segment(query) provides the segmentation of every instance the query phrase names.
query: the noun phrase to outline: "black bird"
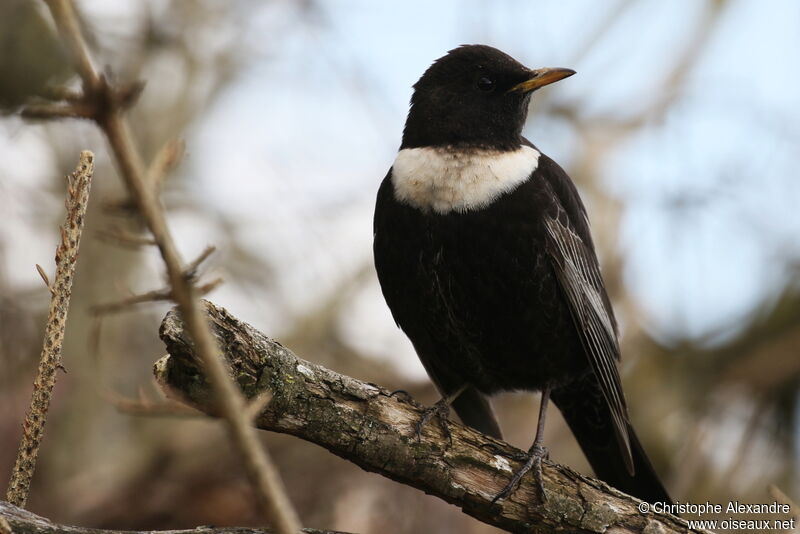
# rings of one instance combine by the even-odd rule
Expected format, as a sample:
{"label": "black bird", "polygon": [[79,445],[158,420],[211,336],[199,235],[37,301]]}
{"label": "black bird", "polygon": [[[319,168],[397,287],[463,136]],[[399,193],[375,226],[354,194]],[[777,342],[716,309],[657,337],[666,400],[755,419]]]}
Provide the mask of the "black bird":
{"label": "black bird", "polygon": [[436,412],[444,421],[450,404],[464,423],[497,438],[502,436],[487,396],[503,390],[542,391],[538,429],[526,463],[498,497],[510,495],[522,475],[533,467],[542,499],[541,472],[543,423],[549,398],[558,406],[598,477],[621,490],[647,501],[670,501],[630,423],[616,363],[620,356],[616,323],[598,265],[585,208],[571,179],[559,166],[521,135],[532,91],[575,74],[570,69],[529,69],[494,47],[465,44],[434,62],[416,83],[398,155],[380,187],[374,217],[374,259],[382,291],[397,324],[411,340],[420,359],[443,398],[424,417],[417,430]]}

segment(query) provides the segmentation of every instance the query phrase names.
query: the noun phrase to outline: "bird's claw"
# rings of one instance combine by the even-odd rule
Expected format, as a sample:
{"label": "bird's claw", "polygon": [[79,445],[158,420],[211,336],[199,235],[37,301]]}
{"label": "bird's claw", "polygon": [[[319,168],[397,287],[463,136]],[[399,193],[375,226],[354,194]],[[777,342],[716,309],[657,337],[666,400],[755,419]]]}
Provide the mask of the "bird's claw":
{"label": "bird's claw", "polygon": [[413,397],[405,390],[401,389],[397,389],[389,393],[388,397],[401,397],[401,396],[407,401],[412,401]]}
{"label": "bird's claw", "polygon": [[503,500],[510,496],[516,489],[524,475],[529,471],[532,471],[537,497],[540,503],[546,502],[546,496],[543,483],[542,461],[549,458],[549,451],[541,445],[535,444],[531,449],[526,456],[526,462],[519,470],[515,472],[509,482],[492,500],[493,505],[499,501]]}
{"label": "bird's claw", "polygon": [[423,427],[428,423],[433,416],[437,416],[444,435],[450,444],[452,444],[452,436],[449,427],[449,423],[448,419],[450,411],[450,407],[446,400],[447,399],[441,399],[432,406],[424,410],[422,418],[415,424],[415,433],[418,441],[421,440],[422,432]]}

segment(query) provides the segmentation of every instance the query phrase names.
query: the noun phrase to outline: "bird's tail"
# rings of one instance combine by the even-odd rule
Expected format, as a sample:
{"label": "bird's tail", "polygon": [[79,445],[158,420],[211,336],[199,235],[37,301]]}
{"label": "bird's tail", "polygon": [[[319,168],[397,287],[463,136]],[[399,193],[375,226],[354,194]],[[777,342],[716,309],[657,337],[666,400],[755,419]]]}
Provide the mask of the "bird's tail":
{"label": "bird's tail", "polygon": [[632,426],[628,423],[628,431],[634,467],[634,474],[629,473],[615,435],[612,416],[596,378],[592,372],[582,378],[552,391],[551,398],[560,410],[598,478],[624,492],[648,502],[672,502],[636,435]]}

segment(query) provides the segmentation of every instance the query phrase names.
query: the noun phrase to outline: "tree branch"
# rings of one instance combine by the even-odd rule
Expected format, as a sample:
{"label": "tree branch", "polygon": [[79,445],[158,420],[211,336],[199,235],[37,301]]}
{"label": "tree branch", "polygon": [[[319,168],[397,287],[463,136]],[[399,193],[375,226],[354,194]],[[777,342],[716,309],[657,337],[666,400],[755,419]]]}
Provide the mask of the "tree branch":
{"label": "tree branch", "polygon": [[62,367],[62,347],[80,241],[84,224],[94,168],[94,154],[82,150],[77,168],[67,179],[66,216],[61,229],[61,240],[55,254],[56,270],[54,282],[50,283],[43,269],[37,264],[37,269],[50,290],[51,298],[45,336],[30,406],[23,424],[23,432],[7,493],[7,500],[19,506],[24,506],[27,499],[48,412],[58,369]]}
{"label": "tree branch", "polygon": [[[421,416],[421,408],[415,402],[392,396],[385,390],[298,358],[287,349],[213,304],[204,302],[214,337],[223,350],[235,379],[248,399],[270,391],[273,399],[255,419],[257,428],[290,434],[317,444],[365,469],[419,489],[460,507],[468,514],[486,523],[511,531],[593,533],[612,532],[619,533],[689,533],[686,521],[667,514],[640,514],[637,509],[638,500],[568,468],[546,462],[543,469],[546,504],[536,505],[535,489],[529,477],[524,478],[518,490],[504,502],[492,504],[493,497],[505,486],[517,462],[506,458],[522,452],[463,425],[451,424],[452,443],[448,443],[437,423],[427,425],[420,440],[415,437],[414,425]],[[160,333],[169,353],[155,364],[154,374],[166,392],[209,414],[217,414],[203,371],[180,316],[172,310],[162,322]],[[502,454],[484,447],[488,443],[495,445]]]}
{"label": "tree branch", "polygon": [[[174,300],[172,292],[169,287],[164,289],[150,291],[142,294],[134,295],[118,301],[95,305],[91,307],[91,312],[96,315],[109,314],[127,310],[138,304],[152,302]],[[197,295],[205,295],[220,286],[223,282],[222,278],[217,278],[207,283],[195,287],[195,291]]]}
{"label": "tree branch", "polygon": [[[198,527],[193,529],[185,530],[141,531],[143,532],[107,530],[63,525],[54,523],[47,519],[15,506],[0,499],[0,534],[271,534],[275,532],[270,529],[261,529],[237,527]],[[304,528],[300,531],[307,534],[348,534],[343,532]],[[7,525],[7,530],[3,525]]]}
{"label": "tree branch", "polygon": [[[82,31],[71,0],[44,0],[50,10],[59,33],[73,59],[83,83],[83,98],[93,106],[93,118],[106,135],[126,186],[142,217],[151,233],[164,261],[173,299],[178,305],[188,324],[188,329],[198,348],[198,355],[204,362],[210,378],[216,401],[224,415],[231,439],[240,452],[248,476],[255,490],[261,510],[273,523],[280,534],[297,534],[300,524],[295,510],[287,495],[281,479],[266,449],[258,442],[249,422],[242,413],[245,409],[244,401],[231,381],[198,304],[198,295],[193,283],[185,276],[180,255],[167,225],[165,214],[157,196],[152,176],[148,184],[148,173],[138,147],[134,141],[129,123],[123,113],[141,91],[143,84],[115,87],[97,70]],[[166,170],[171,157],[165,157],[163,162],[154,164],[154,174]],[[175,153],[176,158],[179,151],[174,146],[166,151]]]}

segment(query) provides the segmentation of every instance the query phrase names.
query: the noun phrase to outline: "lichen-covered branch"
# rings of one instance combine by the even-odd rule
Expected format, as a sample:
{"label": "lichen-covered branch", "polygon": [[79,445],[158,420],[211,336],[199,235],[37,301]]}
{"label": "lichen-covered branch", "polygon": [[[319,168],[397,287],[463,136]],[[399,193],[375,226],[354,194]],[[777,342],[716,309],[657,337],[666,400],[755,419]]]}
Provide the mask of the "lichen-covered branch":
{"label": "lichen-covered branch", "polygon": [[[0,534],[273,534],[274,530],[237,527],[199,527],[187,530],[141,531],[143,532],[109,530],[63,525],[54,523],[47,519],[3,501],[0,501]],[[348,534],[343,532],[305,528],[300,531],[307,534]],[[8,527],[7,532],[4,525]]]}
{"label": "lichen-covered branch", "polygon": [[[23,433],[7,491],[7,500],[19,506],[24,506],[27,500],[45,424],[58,369],[62,367],[62,348],[79,246],[85,218],[94,167],[94,155],[88,151],[82,151],[76,170],[67,177],[66,215],[64,223],[61,227],[61,240],[55,254],[56,273],[52,284],[48,283],[51,298],[43,346],[30,406],[23,424]],[[40,275],[46,280],[46,275],[38,265]]]}
{"label": "lichen-covered branch", "polygon": [[[537,504],[533,485],[527,476],[513,495],[501,503],[492,504],[493,497],[504,487],[517,463],[509,458],[522,452],[462,425],[451,424],[452,442],[448,442],[437,423],[427,425],[420,440],[415,437],[414,426],[421,416],[421,408],[411,400],[391,395],[385,390],[298,358],[287,349],[213,304],[204,302],[213,333],[223,350],[236,381],[249,399],[269,391],[273,399],[254,421],[259,428],[293,435],[317,444],[365,469],[417,488],[458,506],[477,519],[512,532],[631,533],[688,533],[686,522],[670,515],[638,513],[637,505],[639,501],[595,480],[558,465],[546,463],[544,469],[545,505]],[[160,332],[169,354],[158,361],[154,369],[157,380],[171,394],[208,413],[215,414],[210,390],[192,344],[179,315],[173,311],[163,321]],[[485,447],[488,442],[497,448]]]}

